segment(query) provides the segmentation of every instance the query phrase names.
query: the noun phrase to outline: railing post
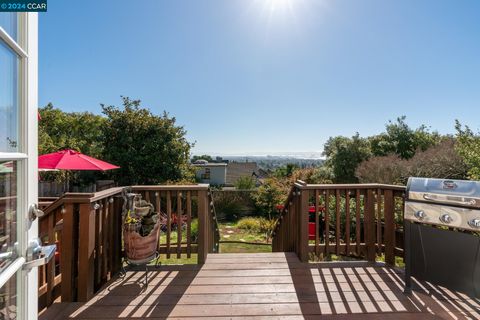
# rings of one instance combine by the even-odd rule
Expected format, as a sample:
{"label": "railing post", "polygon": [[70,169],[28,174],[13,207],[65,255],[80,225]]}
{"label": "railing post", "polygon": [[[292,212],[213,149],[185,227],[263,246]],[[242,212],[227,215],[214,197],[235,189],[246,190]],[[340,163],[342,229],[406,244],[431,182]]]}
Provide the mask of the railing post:
{"label": "railing post", "polygon": [[376,255],[375,236],[375,197],[372,189],[367,189],[366,191],[364,205],[364,219],[365,235],[365,239],[367,255],[367,260],[371,262],[375,262]]}
{"label": "railing post", "polygon": [[79,220],[79,252],[78,256],[79,260],[78,277],[78,301],[86,302],[94,295],[94,260],[95,236],[95,209],[92,208],[90,203],[80,203]]}
{"label": "railing post", "polygon": [[209,241],[208,238],[209,237],[208,233],[209,227],[208,229],[209,217],[209,208],[208,195],[206,190],[199,190],[198,193],[198,264],[204,264],[206,260],[209,251],[208,246]]}
{"label": "railing post", "polygon": [[75,241],[74,239],[75,235],[74,228],[75,227],[74,206],[72,203],[67,203],[64,207],[63,219],[61,251],[60,260],[60,268],[62,277],[61,290],[61,298],[62,302],[69,302],[74,301],[73,282],[74,278],[73,274],[75,265],[74,264],[74,253],[76,249],[74,245]]}
{"label": "railing post", "polygon": [[301,262],[308,262],[309,244],[309,233],[308,229],[309,215],[308,205],[309,199],[309,190],[300,190],[299,204],[297,207],[298,227],[297,240],[298,246],[298,250],[297,254]]}
{"label": "railing post", "polygon": [[385,262],[390,265],[395,266],[395,232],[394,209],[394,195],[392,190],[384,190],[384,217],[385,223],[384,227],[385,229],[384,233],[385,245]]}

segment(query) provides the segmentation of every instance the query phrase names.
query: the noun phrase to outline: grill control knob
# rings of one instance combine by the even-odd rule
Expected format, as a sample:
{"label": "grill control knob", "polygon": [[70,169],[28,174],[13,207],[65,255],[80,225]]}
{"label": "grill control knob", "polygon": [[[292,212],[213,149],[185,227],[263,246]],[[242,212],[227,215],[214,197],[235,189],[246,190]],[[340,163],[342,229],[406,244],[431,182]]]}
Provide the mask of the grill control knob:
{"label": "grill control knob", "polygon": [[423,220],[426,216],[425,212],[422,210],[418,210],[420,211],[416,211],[414,214],[415,217],[420,220]]}
{"label": "grill control knob", "polygon": [[468,221],[468,223],[471,227],[476,228],[480,228],[480,219],[478,218],[474,218],[476,219],[472,219]]}
{"label": "grill control knob", "polygon": [[450,224],[453,220],[453,218],[448,214],[445,214],[441,215],[439,219],[440,219],[440,221],[446,224]]}

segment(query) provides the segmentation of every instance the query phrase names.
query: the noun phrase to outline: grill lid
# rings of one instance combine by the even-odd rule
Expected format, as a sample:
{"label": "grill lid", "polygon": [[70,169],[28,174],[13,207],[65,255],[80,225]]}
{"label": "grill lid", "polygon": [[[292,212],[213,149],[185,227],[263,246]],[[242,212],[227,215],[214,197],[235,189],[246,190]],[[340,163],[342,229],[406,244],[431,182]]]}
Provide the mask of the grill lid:
{"label": "grill lid", "polygon": [[407,190],[407,200],[414,200],[456,206],[480,208],[480,182],[460,180],[443,179],[423,178],[412,177],[408,179]]}

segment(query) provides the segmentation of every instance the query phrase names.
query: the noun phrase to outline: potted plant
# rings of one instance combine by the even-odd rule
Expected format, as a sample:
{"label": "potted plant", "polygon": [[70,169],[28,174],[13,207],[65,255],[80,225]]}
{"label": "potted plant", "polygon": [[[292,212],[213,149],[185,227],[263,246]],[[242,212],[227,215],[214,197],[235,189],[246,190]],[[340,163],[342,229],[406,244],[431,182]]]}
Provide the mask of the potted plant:
{"label": "potted plant", "polygon": [[[153,206],[145,201],[140,201],[140,195],[131,193],[127,193],[125,197],[126,204],[125,208],[126,212],[123,222],[123,236],[125,252],[127,258],[130,263],[137,264],[144,264],[154,259],[157,254],[160,229],[159,219],[157,219],[158,213],[154,213]],[[157,222],[152,226],[152,221]],[[137,207],[140,203],[142,206]],[[151,218],[155,216],[155,220]]]}

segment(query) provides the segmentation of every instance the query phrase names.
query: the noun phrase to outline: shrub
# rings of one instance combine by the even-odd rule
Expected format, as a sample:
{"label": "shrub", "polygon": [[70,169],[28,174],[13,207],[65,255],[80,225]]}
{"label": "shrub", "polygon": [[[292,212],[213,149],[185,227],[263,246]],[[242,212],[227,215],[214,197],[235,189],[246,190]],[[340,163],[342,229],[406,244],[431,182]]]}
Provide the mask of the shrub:
{"label": "shrub", "polygon": [[191,240],[192,242],[196,242],[198,238],[198,219],[192,219],[191,222],[191,232],[190,230]]}
{"label": "shrub", "polygon": [[255,188],[256,187],[256,183],[254,178],[251,176],[243,176],[239,178],[238,178],[236,182],[235,183],[235,188],[239,190],[250,190]]}
{"label": "shrub", "polygon": [[255,213],[255,204],[252,198],[252,194],[256,191],[222,191],[216,190],[212,192],[213,198],[218,219],[221,220],[231,221],[235,221],[242,216],[251,215]]}
{"label": "shrub", "polygon": [[259,222],[259,232],[264,234],[267,242],[271,239],[273,233],[276,225],[276,219],[272,219],[260,218],[258,222]]}
{"label": "shrub", "polygon": [[455,140],[448,138],[424,151],[419,150],[410,160],[402,159],[398,156],[394,155],[375,157],[361,163],[355,172],[360,182],[366,183],[405,184],[409,176],[451,179],[464,179],[467,175],[467,167],[463,160],[457,153],[455,149]]}
{"label": "shrub", "polygon": [[237,228],[253,232],[260,232],[261,228],[260,218],[256,217],[244,217],[237,222]]}
{"label": "shrub", "polygon": [[284,203],[288,194],[289,186],[282,185],[282,183],[275,179],[271,178],[265,180],[263,185],[259,187],[257,192],[254,196],[255,202],[258,209],[261,214],[271,219],[278,213],[276,207]]}

